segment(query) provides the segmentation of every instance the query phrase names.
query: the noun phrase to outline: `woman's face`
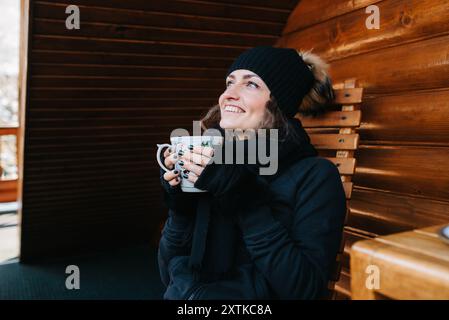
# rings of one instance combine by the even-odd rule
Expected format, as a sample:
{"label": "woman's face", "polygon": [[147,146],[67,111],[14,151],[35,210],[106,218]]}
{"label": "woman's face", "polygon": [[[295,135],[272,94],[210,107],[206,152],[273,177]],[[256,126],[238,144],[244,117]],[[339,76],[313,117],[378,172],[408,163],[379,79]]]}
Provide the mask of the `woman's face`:
{"label": "woman's face", "polygon": [[226,89],[219,98],[219,102],[221,117],[220,126],[224,129],[240,129],[244,130],[257,128],[264,117],[266,104],[270,98],[270,91],[262,79],[254,73],[248,70],[240,69],[232,72],[226,79]]}

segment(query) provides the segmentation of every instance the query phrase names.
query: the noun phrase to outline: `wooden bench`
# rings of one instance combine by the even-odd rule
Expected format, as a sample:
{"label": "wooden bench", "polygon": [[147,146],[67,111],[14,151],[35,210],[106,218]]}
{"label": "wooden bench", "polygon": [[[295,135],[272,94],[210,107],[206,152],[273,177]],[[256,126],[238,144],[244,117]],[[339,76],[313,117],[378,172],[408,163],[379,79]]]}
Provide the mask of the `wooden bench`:
{"label": "wooden bench", "polygon": [[[358,147],[359,143],[359,133],[357,132],[361,122],[361,108],[363,88],[356,87],[356,79],[348,79],[343,84],[334,86],[335,97],[334,102],[334,108],[322,115],[315,117],[297,115],[311,139],[312,143],[318,151],[320,155],[332,161],[337,167],[341,177],[347,200],[347,209],[345,223],[346,227],[350,210],[350,201],[353,187],[352,178],[355,172],[356,164],[356,160],[354,154]],[[329,299],[346,298],[350,298],[349,281],[339,282],[342,269],[342,262],[345,251],[345,233],[343,233],[341,245],[332,273],[329,285]],[[345,254],[349,257],[349,251]],[[349,270],[344,271],[349,274]]]}
{"label": "wooden bench", "polygon": [[381,236],[371,240],[358,241],[351,247],[351,287],[352,299],[363,300],[379,300],[390,299],[413,300],[449,300],[449,245],[440,238],[440,230],[445,224]]}

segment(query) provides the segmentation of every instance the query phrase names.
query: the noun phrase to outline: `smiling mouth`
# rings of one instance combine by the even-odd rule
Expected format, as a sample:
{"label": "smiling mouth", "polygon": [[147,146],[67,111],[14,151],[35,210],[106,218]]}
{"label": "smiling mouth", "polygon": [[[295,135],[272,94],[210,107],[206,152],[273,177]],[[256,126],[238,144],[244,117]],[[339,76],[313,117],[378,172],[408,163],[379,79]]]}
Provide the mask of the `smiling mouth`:
{"label": "smiling mouth", "polygon": [[239,114],[245,113],[245,111],[241,108],[236,106],[230,105],[225,105],[224,110],[225,112]]}

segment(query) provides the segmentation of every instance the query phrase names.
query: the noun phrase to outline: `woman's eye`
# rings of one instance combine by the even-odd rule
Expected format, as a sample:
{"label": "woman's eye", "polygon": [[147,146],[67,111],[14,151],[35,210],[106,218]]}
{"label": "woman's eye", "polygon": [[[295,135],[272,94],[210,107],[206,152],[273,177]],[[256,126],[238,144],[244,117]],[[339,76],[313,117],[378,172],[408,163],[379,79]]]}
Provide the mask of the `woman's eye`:
{"label": "woman's eye", "polygon": [[[258,87],[260,86],[255,83],[251,81],[248,81],[248,85],[252,85],[256,88],[260,88]],[[230,83],[231,85],[232,81],[227,81],[226,83],[226,87],[230,86],[229,85]]]}
{"label": "woman's eye", "polygon": [[249,81],[248,84],[252,84],[253,85],[257,88],[259,88],[259,86],[255,83],[251,81]]}

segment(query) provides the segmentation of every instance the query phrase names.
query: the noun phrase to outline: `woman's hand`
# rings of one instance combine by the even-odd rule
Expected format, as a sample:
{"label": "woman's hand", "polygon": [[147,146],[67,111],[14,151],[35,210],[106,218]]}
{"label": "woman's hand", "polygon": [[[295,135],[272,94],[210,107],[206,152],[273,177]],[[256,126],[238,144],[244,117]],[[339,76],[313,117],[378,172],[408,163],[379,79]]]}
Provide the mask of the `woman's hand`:
{"label": "woman's hand", "polygon": [[183,192],[179,186],[181,179],[179,176],[181,174],[178,170],[174,170],[175,164],[179,157],[174,151],[169,148],[163,153],[164,159],[161,159],[168,168],[173,170],[166,172],[161,167],[160,172],[160,180],[165,191],[164,196],[165,203],[176,215],[193,216],[196,212],[199,193],[193,193]]}
{"label": "woman's hand", "polygon": [[196,146],[190,145],[188,151],[177,153],[180,160],[179,165],[184,169],[182,173],[182,177],[187,179],[193,183],[195,183],[203,171],[205,166],[209,164],[211,161],[214,153],[214,149],[210,147]]}
{"label": "woman's hand", "polygon": [[167,148],[164,153],[164,164],[166,168],[171,169],[172,171],[165,172],[162,178],[166,181],[173,187],[177,186],[180,182],[181,180],[179,177],[179,171],[177,170],[172,170],[177,160],[178,156],[170,149],[172,148]]}

